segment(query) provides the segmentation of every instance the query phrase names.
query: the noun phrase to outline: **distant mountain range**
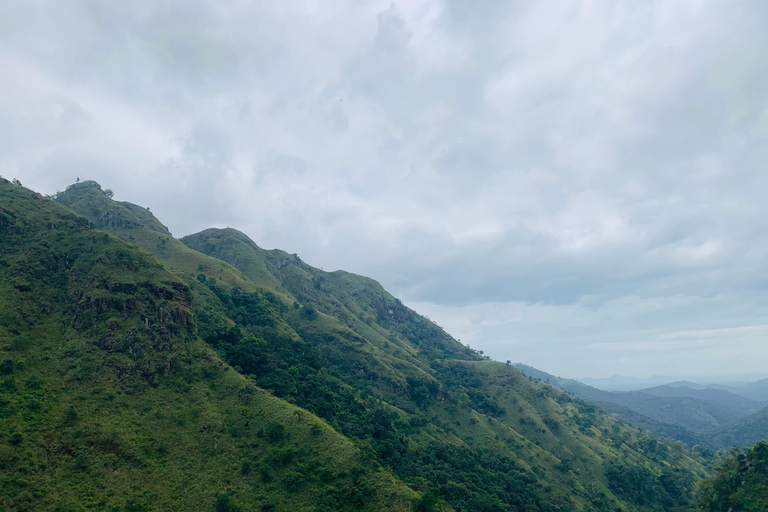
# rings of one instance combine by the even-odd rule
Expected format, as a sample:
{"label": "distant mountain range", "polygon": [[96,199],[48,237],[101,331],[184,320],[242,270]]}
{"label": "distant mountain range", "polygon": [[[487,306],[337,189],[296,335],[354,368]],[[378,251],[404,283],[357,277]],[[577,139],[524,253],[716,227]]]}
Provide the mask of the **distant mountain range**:
{"label": "distant mountain range", "polygon": [[667,384],[679,380],[679,378],[671,376],[660,376],[656,375],[648,378],[643,378],[615,375],[605,378],[592,378],[588,377],[577,380],[595,388],[608,391],[632,391],[654,386]]}
{"label": "distant mountain range", "polygon": [[[684,380],[679,377],[655,375],[647,378],[642,378],[627,376],[615,375],[605,378],[596,378],[586,377],[575,380],[605,391],[635,391],[657,386],[667,385],[672,386],[686,386],[694,389],[713,388],[731,390],[742,390],[746,393],[748,388],[755,386],[758,393],[762,393],[762,396],[766,396],[768,387],[768,379],[764,375],[745,375],[729,377],[707,378],[698,378],[696,383],[689,380]],[[761,400],[750,395],[749,398]]]}
{"label": "distant mountain range", "polygon": [[717,384],[703,385],[688,381],[676,381],[632,391],[606,391],[576,380],[558,377],[524,364],[514,365],[528,376],[556,386],[584,400],[600,406],[605,411],[625,421],[646,429],[659,436],[682,441],[689,445],[697,444],[711,448],[722,448],[735,445],[745,446],[768,438],[768,379],[747,383]]}

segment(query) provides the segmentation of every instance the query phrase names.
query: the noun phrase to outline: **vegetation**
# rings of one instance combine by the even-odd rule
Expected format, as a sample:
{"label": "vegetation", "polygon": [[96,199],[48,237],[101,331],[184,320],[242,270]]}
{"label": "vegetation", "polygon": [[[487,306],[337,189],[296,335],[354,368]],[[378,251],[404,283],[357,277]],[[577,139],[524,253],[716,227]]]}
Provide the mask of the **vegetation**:
{"label": "vegetation", "polygon": [[143,510],[408,510],[418,495],[380,469],[364,452],[317,418],[269,394],[230,368],[197,335],[190,288],[142,250],[90,228],[87,220],[40,196],[3,180],[0,184],[0,435],[0,498],[5,510]]}
{"label": "vegetation", "polygon": [[[640,446],[652,439],[549,387],[531,382],[509,366],[490,361],[456,342],[435,325],[414,313],[384,291],[375,281],[344,272],[323,272],[282,251],[265,251],[236,230],[208,230],[181,240],[190,247],[233,264],[256,283],[280,293],[290,293],[295,302],[285,319],[303,339],[335,356],[319,365],[327,373],[330,368],[338,379],[374,398],[376,404],[394,407],[398,414],[379,412],[373,405],[338,399],[318,385],[314,376],[303,372],[310,364],[296,364],[300,377],[313,385],[286,397],[326,418],[349,437],[370,441],[380,461],[406,482],[420,477],[446,501],[459,510],[516,510],[605,509],[634,500],[630,494],[621,499],[610,488],[605,466],[594,467],[594,459],[629,459],[631,467],[648,459]],[[651,494],[648,499],[662,508],[671,501],[680,506],[691,501],[696,462],[659,444],[658,452],[651,455],[651,473],[655,479],[668,479],[659,463],[677,456],[690,477],[682,489],[669,491],[675,498]],[[333,408],[320,409],[313,394],[330,397]],[[332,332],[353,331],[354,344],[333,337]],[[299,312],[307,309],[321,316],[312,322]],[[318,355],[306,351],[308,361],[320,360]],[[338,411],[356,411],[344,417]],[[360,430],[360,424],[376,428]],[[373,412],[371,418],[358,411]]]}
{"label": "vegetation", "polygon": [[742,452],[738,447],[732,450],[729,458],[721,463],[714,478],[703,483],[699,503],[698,510],[702,512],[762,512],[768,509],[768,442],[762,441]]}
{"label": "vegetation", "polygon": [[732,422],[709,433],[713,443],[719,446],[729,447],[736,446],[744,447],[749,446],[761,440],[768,440],[768,406],[755,413]]}
{"label": "vegetation", "polygon": [[[714,450],[736,446],[748,446],[759,440],[768,439],[768,409],[760,409],[765,404],[753,399],[727,390],[707,388],[695,389],[685,385],[666,385],[629,392],[610,392],[595,388],[578,381],[554,376],[525,364],[515,364],[516,367],[532,378],[551,384],[598,406],[606,412],[626,422],[645,428],[659,437],[681,441],[689,447],[698,446],[710,454]],[[750,391],[758,399],[763,390],[759,381]]]}
{"label": "vegetation", "polygon": [[323,272],[282,251],[265,251],[236,230],[209,230],[177,241],[146,208],[114,201],[96,183],[87,181],[70,187],[54,199],[78,214],[8,182],[1,183],[2,272],[5,361],[0,367],[9,414],[2,418],[2,498],[13,510],[67,508],[118,510],[289,510],[626,511],[683,510],[692,506],[694,484],[705,475],[702,458],[602,413],[599,409],[549,385],[529,379],[510,365],[491,361],[450,337],[441,328],[403,305],[373,280],[344,272]]}

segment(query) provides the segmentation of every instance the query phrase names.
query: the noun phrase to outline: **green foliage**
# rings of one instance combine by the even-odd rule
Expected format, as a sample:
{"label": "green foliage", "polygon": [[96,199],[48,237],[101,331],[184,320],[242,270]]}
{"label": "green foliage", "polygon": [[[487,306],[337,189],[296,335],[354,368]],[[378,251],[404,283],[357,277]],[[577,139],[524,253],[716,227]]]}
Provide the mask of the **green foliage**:
{"label": "green foliage", "polygon": [[[526,379],[510,365],[493,362],[448,336],[439,326],[410,310],[373,280],[344,272],[323,272],[282,251],[264,251],[237,230],[209,230],[183,239],[185,246],[165,233],[156,219],[135,204],[110,202],[92,186],[69,189],[59,199],[103,230],[134,243],[157,258],[190,288],[193,332],[213,349],[212,362],[227,361],[231,377],[247,376],[249,382],[228,395],[238,402],[229,420],[186,420],[217,440],[239,448],[230,463],[226,490],[218,486],[207,502],[209,510],[218,495],[228,495],[237,481],[258,492],[270,491],[261,499],[245,500],[241,490],[231,495],[234,506],[276,510],[311,495],[315,511],[353,510],[363,508],[476,511],[650,511],[633,492],[614,482],[613,489],[603,468],[616,463],[635,471],[647,470],[655,490],[662,489],[672,506],[685,501],[702,466],[686,452],[676,453],[662,441],[649,442],[649,435],[609,418],[594,407],[546,385]],[[194,378],[188,375],[175,384],[178,393],[190,394],[202,381],[210,394],[220,395],[227,386],[217,377],[224,371],[204,364]],[[341,462],[332,462],[316,454],[333,433],[339,442],[353,440],[355,448]],[[243,414],[263,401],[262,388],[272,393],[276,404],[294,403],[308,412]],[[173,460],[173,444],[163,443],[170,454],[158,449],[136,453],[167,464]],[[413,483],[408,503],[387,496],[404,497],[400,481]],[[684,478],[664,474],[671,467]],[[111,337],[103,347],[120,346]],[[197,418],[211,416],[204,407]],[[378,471],[383,465],[394,477]],[[162,377],[152,384],[162,388]]]}
{"label": "green foliage", "polygon": [[[290,324],[299,337],[278,336],[272,331],[260,329],[258,341],[236,334],[227,340],[210,340],[232,365],[251,375],[256,383],[326,419],[346,436],[369,441],[377,460],[407,482],[421,477],[431,491],[422,496],[419,506],[427,506],[432,495],[458,510],[552,510],[588,506],[608,510],[616,503],[603,473],[587,477],[581,459],[592,457],[591,441],[572,439],[574,427],[582,439],[595,436],[593,429],[607,421],[595,408],[584,404],[585,412],[563,418],[563,409],[552,410],[535,421],[512,415],[488,384],[488,378],[470,364],[455,364],[455,360],[478,361],[478,355],[457,343],[435,326],[409,311],[372,281],[345,273],[324,273],[280,251],[263,251],[234,230],[211,230],[183,239],[188,245],[240,267],[254,282],[270,286],[276,292],[297,294],[285,303],[302,306],[296,315],[263,303],[255,306]],[[496,444],[484,439],[489,428],[495,437],[533,435],[539,445],[542,432],[559,438],[571,451],[562,460],[543,463],[533,473],[527,461],[522,466],[519,461],[538,457],[530,446]],[[568,490],[574,476],[575,469],[600,490],[582,497]],[[690,470],[680,470],[690,477],[679,491],[666,492],[669,503],[678,504],[690,498],[694,477]],[[514,397],[516,408],[523,409],[517,400],[548,401],[552,389],[542,388],[534,397]],[[432,419],[445,414],[471,430],[459,429]],[[628,465],[634,468],[645,459],[637,443]],[[255,326],[238,319],[241,332],[256,332]],[[625,503],[633,503],[637,496],[617,493]],[[457,445],[448,439],[459,436],[467,444]],[[655,475],[661,475],[664,467],[651,464]],[[625,428],[617,427],[617,436],[628,436]],[[542,481],[552,484],[546,493],[541,490]],[[610,439],[611,445],[628,446],[617,439]],[[509,365],[503,365],[504,373],[515,374]],[[491,427],[479,428],[478,417]],[[665,460],[659,450],[654,460]],[[473,432],[484,432],[477,440]],[[603,453],[610,460],[617,456]]]}
{"label": "green foliage", "polygon": [[668,512],[688,510],[692,501],[692,488],[693,478],[690,474],[677,470],[670,470],[666,469],[659,475],[642,466],[629,466],[617,461],[606,468],[606,477],[611,490],[630,501],[653,511]]}
{"label": "green foliage", "polygon": [[[67,209],[23,188],[0,180],[0,418],[0,502],[11,511],[54,510],[227,510],[256,511],[273,502],[274,510],[309,511],[328,493],[327,487],[368,489],[365,502],[349,493],[336,495],[336,510],[407,510],[416,494],[375,465],[365,463],[354,444],[305,411],[297,422],[296,407],[253,385],[247,378],[235,372],[198,336],[197,306],[221,303],[220,296],[229,302],[210,311],[243,309],[243,323],[265,329],[262,312],[252,314],[248,300],[271,305],[269,295],[245,288],[239,297],[225,281],[207,282],[193,293],[184,275],[174,274],[146,252],[90,227],[90,223]],[[135,238],[140,240],[143,218],[112,220],[103,226],[124,226],[130,220]],[[264,483],[255,468],[267,470],[272,480]],[[258,337],[238,334],[234,336],[258,345]],[[84,182],[78,193],[97,190],[97,186]]]}
{"label": "green foliage", "polygon": [[702,483],[698,509],[702,512],[763,512],[768,510],[768,442],[762,441],[747,449],[743,452],[737,448],[732,450],[728,459],[721,463],[717,469],[717,475],[712,479]]}
{"label": "green foliage", "polygon": [[241,509],[235,505],[234,501],[231,494],[220,494],[216,496],[216,498],[213,509],[216,512],[240,512]]}

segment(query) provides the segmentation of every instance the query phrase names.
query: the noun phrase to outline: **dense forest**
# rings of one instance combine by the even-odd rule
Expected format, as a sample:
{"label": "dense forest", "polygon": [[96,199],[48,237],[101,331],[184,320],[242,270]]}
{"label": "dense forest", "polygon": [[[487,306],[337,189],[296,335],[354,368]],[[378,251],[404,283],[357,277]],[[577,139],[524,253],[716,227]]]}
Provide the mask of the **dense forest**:
{"label": "dense forest", "polygon": [[697,484],[708,475],[709,456],[641,430],[560,389],[528,377],[511,365],[493,361],[455,340],[438,326],[402,304],[373,280],[342,271],[324,272],[305,263],[298,255],[262,249],[238,230],[212,229],[178,240],[144,207],[115,200],[95,182],[79,183],[49,199],[5,180],[0,181],[0,316],[0,349],[4,351],[0,368],[0,499],[8,510],[205,510],[228,511],[288,510],[543,511],[689,511],[695,506]]}

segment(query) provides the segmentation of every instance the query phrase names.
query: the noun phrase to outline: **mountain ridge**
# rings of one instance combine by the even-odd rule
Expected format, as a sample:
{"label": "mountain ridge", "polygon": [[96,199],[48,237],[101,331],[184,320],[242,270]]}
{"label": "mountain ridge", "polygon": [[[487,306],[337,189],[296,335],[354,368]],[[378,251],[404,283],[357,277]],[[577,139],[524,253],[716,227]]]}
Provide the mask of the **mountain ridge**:
{"label": "mountain ridge", "polygon": [[271,509],[316,510],[316,503],[328,503],[331,509],[409,510],[419,495],[372,463],[361,449],[317,418],[259,388],[236,372],[196,335],[193,293],[185,282],[144,251],[90,226],[88,221],[68,209],[19,186],[0,179],[0,345],[4,359],[0,371],[0,499],[7,510],[266,510]]}
{"label": "mountain ridge", "polygon": [[[702,459],[600,413],[597,409],[548,385],[530,381],[514,368],[488,359],[460,344],[437,326],[404,306],[372,280],[341,271],[326,274],[281,251],[264,251],[240,233],[218,230],[184,240],[216,258],[184,245],[154,224],[146,209],[112,201],[96,182],[83,182],[56,196],[56,200],[73,208],[96,228],[135,246],[189,290],[195,332],[234,375],[273,395],[280,407],[301,406],[312,422],[324,420],[342,440],[369,456],[364,474],[378,482],[370,491],[388,503],[420,510],[581,510],[686,510],[692,499],[694,482],[705,475]],[[302,495],[324,489],[312,474],[288,461],[275,482],[277,492]],[[230,497],[242,511],[254,507],[240,488]],[[392,479],[379,476],[382,466]],[[344,486],[351,480],[338,476]],[[327,499],[343,499],[338,493]]]}

